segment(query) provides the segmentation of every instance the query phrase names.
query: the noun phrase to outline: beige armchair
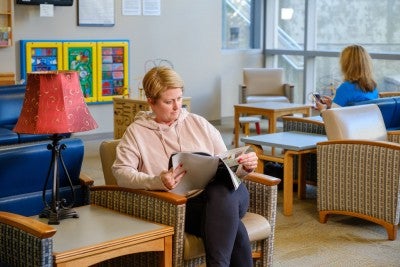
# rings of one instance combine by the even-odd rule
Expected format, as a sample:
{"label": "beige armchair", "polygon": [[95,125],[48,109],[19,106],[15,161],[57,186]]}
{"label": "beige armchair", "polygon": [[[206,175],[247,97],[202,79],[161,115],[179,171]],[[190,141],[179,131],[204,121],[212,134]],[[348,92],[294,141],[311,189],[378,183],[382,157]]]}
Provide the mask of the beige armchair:
{"label": "beige armchair", "polygon": [[294,86],[284,82],[284,70],[281,68],[243,68],[243,83],[239,87],[239,103],[266,102],[272,101],[279,102],[293,102],[294,92]]}
{"label": "beige armchair", "polygon": [[388,134],[379,108],[373,104],[325,110],[322,114],[328,141],[317,144],[317,150],[318,194],[317,199],[320,223],[326,223],[329,215],[336,214],[346,215],[361,218],[381,225],[386,229],[389,240],[395,240],[397,236],[397,230],[399,222],[400,206],[400,144],[387,141],[399,140],[400,132],[392,132]]}
{"label": "beige armchair", "polygon": [[[100,153],[106,186],[96,186],[91,188],[91,203],[102,206],[145,219],[164,224],[173,226],[175,233],[173,239],[173,266],[197,266],[205,262],[205,254],[202,240],[198,237],[184,233],[186,197],[167,192],[136,190],[119,187],[115,185],[116,183],[111,171],[111,166],[115,158],[115,150],[119,140],[103,141],[100,146]],[[254,263],[255,266],[272,266],[274,246],[274,236],[276,215],[277,193],[277,185],[280,179],[256,173],[247,175],[244,181],[250,193],[250,208],[243,220],[252,242]],[[130,256],[126,258],[118,259],[119,262],[137,262],[137,266],[154,266],[155,256],[149,252]]]}

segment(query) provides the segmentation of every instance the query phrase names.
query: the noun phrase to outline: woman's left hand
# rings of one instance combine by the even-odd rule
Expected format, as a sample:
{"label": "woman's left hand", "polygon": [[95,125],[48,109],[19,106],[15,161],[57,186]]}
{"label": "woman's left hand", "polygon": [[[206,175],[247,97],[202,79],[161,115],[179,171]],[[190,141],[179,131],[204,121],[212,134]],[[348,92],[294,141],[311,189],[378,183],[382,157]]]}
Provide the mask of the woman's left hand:
{"label": "woman's left hand", "polygon": [[254,171],[258,164],[258,158],[255,152],[250,152],[239,156],[237,159],[238,163],[242,165],[245,171],[250,172]]}

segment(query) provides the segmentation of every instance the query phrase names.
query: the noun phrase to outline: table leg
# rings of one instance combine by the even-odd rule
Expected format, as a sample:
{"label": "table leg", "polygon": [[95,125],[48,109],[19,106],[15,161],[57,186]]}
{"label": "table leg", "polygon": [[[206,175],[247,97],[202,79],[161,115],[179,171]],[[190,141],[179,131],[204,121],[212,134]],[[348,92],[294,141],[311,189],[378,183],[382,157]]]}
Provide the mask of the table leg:
{"label": "table leg", "polygon": [[272,115],[273,116],[268,116],[268,133],[275,133],[276,131],[276,126],[277,120],[276,116]]}
{"label": "table leg", "polygon": [[298,157],[298,175],[297,179],[298,183],[298,198],[301,199],[305,199],[306,197],[306,182],[305,178],[306,172],[305,164],[305,160],[302,154],[299,154]]}
{"label": "table leg", "polygon": [[[268,133],[274,133],[276,132],[276,128],[277,118],[274,114],[268,116]],[[275,147],[271,147],[271,153],[274,157],[275,155]]]}
{"label": "table leg", "polygon": [[284,168],[283,189],[283,214],[287,216],[292,215],[293,205],[293,166],[294,154],[290,153],[290,151],[286,151],[284,155]]}
{"label": "table leg", "polygon": [[172,236],[166,236],[164,239],[164,250],[162,253],[161,259],[160,262],[160,267],[172,267]]}

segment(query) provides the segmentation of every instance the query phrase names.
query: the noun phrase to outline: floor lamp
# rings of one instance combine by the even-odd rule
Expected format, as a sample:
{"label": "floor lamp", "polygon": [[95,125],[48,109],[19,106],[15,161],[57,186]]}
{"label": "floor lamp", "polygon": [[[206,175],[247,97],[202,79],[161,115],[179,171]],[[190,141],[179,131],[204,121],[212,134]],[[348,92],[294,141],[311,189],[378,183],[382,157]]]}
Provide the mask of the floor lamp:
{"label": "floor lamp", "polygon": [[[43,190],[43,200],[45,207],[39,216],[49,218],[48,224],[59,224],[59,221],[66,218],[76,218],[80,216],[72,209],[75,201],[75,194],[72,182],[70,178],[62,157],[62,150],[66,149],[66,145],[60,143],[65,134],[88,131],[97,128],[97,124],[90,114],[82,93],[79,78],[78,72],[74,71],[50,71],[48,72],[36,72],[28,73],[27,78],[27,83],[24,101],[21,113],[18,121],[14,129],[16,133],[39,134],[49,134],[51,142],[47,147],[52,154],[48,175],[45,182]],[[70,204],[64,199],[60,199],[59,188],[59,178],[61,167],[68,178],[73,198]],[[46,199],[46,190],[52,177],[52,191],[50,204]]]}

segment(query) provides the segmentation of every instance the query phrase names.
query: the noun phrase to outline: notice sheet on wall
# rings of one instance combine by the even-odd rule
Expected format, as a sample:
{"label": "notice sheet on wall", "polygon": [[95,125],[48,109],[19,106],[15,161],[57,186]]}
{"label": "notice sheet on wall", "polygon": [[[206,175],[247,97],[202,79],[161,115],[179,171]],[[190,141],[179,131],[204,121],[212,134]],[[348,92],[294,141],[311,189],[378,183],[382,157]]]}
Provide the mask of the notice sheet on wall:
{"label": "notice sheet on wall", "polygon": [[114,0],[79,0],[78,13],[78,26],[114,26],[115,22]]}

